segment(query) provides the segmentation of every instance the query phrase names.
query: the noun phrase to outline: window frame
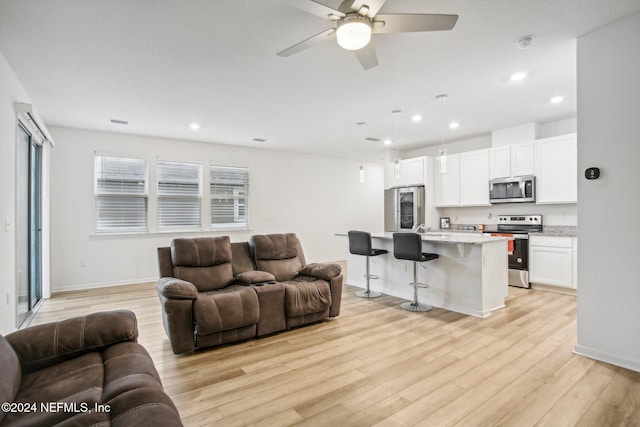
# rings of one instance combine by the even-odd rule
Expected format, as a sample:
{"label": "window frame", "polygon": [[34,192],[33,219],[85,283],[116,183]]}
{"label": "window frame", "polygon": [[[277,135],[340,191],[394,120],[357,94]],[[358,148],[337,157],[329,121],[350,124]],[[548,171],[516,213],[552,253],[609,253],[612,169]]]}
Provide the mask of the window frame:
{"label": "window frame", "polygon": [[[243,166],[232,166],[210,163],[208,172],[209,180],[209,205],[210,209],[209,224],[212,230],[248,230],[250,227],[249,223],[250,219],[249,212],[250,182],[250,171],[249,167]],[[213,174],[214,170],[220,171],[227,170],[243,171],[244,176],[239,185],[239,188],[233,188],[233,196],[224,198],[227,200],[233,200],[233,206],[232,210],[233,222],[222,222],[218,223],[214,222],[214,215],[216,215],[216,209],[214,209],[214,198],[221,193],[214,192]],[[244,210],[244,216],[240,215],[240,210]]]}
{"label": "window frame", "polygon": [[[139,156],[120,155],[110,154],[94,153],[94,168],[93,172],[94,196],[94,210],[93,220],[94,230],[96,234],[114,234],[137,233],[149,233],[149,163],[147,159]],[[99,175],[99,159],[105,158],[126,160],[143,162],[144,172],[141,176],[144,180],[144,187],[142,192],[126,192],[110,191],[99,184],[100,179],[106,179]],[[144,205],[142,213],[143,223],[137,226],[124,226],[100,227],[100,212],[106,210],[99,208],[99,200],[115,200],[119,198],[124,200],[129,199],[140,199]],[[102,175],[106,174],[102,171]]]}
{"label": "window frame", "polygon": [[[201,231],[203,228],[203,215],[202,211],[203,189],[203,168],[201,163],[195,162],[172,160],[156,159],[156,175],[155,184],[156,192],[155,196],[156,202],[156,218],[158,231],[163,232],[190,231]],[[161,189],[161,184],[168,182],[161,177],[161,163],[166,164],[195,166],[197,169],[197,174],[198,179],[197,186],[197,192],[192,194],[184,193],[178,191],[174,192],[169,191],[165,192]],[[163,216],[161,213],[163,200],[170,200],[168,199],[180,200],[178,199],[195,201],[198,208],[194,209],[194,218],[197,219],[197,223],[184,225],[185,224],[175,224],[163,225]],[[174,206],[174,210],[180,207]]]}

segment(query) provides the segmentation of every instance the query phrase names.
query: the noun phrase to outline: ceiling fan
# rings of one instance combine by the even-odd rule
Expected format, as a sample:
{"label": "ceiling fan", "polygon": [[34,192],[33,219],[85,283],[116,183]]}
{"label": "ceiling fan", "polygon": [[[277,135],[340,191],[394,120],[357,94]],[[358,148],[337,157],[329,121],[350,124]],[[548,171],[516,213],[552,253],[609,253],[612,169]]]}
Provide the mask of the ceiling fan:
{"label": "ceiling fan", "polygon": [[455,25],[458,19],[458,15],[428,14],[377,14],[387,0],[343,0],[337,10],[316,0],[300,1],[296,0],[293,5],[321,18],[335,22],[335,26],[277,53],[278,56],[287,57],[311,47],[318,43],[336,37],[339,45],[348,50],[353,50],[362,66],[366,70],[378,65],[377,57],[374,46],[370,43],[371,34],[385,34],[403,32],[415,32],[451,30]]}

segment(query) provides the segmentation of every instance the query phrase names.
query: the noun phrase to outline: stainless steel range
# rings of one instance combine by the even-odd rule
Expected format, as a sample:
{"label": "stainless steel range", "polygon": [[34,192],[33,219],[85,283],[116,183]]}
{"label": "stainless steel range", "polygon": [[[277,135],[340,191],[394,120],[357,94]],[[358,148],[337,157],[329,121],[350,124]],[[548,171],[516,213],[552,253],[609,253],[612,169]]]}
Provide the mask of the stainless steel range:
{"label": "stainless steel range", "polygon": [[509,285],[519,287],[530,288],[528,265],[528,245],[529,233],[542,232],[542,215],[502,215],[498,217],[496,228],[488,227],[484,234],[504,236],[514,238],[508,242],[508,253]]}

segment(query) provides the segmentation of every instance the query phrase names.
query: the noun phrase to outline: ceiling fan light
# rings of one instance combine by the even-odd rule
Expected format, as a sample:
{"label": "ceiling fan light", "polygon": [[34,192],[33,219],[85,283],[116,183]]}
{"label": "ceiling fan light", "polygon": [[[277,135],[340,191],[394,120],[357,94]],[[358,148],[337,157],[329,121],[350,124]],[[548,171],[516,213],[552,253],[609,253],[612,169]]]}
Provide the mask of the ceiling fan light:
{"label": "ceiling fan light", "polygon": [[347,50],[357,50],[366,46],[370,40],[372,32],[372,28],[370,20],[360,15],[356,15],[346,17],[338,23],[338,27],[336,31],[337,43],[343,48]]}

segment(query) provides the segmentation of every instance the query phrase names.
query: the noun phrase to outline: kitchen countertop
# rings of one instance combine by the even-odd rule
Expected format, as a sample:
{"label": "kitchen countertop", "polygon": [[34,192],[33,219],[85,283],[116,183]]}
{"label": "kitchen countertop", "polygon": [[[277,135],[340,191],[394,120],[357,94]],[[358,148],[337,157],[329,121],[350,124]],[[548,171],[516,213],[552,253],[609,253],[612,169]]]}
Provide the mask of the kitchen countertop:
{"label": "kitchen countertop", "polygon": [[[435,231],[431,231],[424,233],[420,233],[422,240],[431,243],[454,244],[467,244],[480,245],[499,241],[510,240],[506,237],[496,236],[486,236],[479,232]],[[379,232],[377,233],[370,233],[372,238],[386,239],[391,240],[393,237],[393,232]],[[347,233],[337,233],[336,236],[347,236]]]}
{"label": "kitchen countertop", "polygon": [[[529,232],[530,236],[536,235],[540,236],[559,237],[577,237],[577,226],[543,225],[543,229],[542,232]],[[452,225],[452,230],[437,230],[431,232],[445,232],[466,233],[470,234],[493,233],[497,233],[495,225],[485,225],[485,231],[458,229],[456,225]]]}

